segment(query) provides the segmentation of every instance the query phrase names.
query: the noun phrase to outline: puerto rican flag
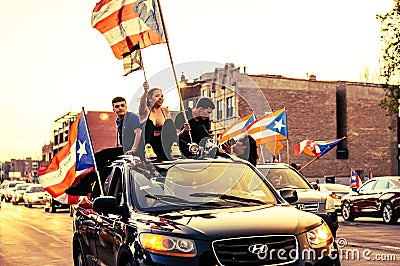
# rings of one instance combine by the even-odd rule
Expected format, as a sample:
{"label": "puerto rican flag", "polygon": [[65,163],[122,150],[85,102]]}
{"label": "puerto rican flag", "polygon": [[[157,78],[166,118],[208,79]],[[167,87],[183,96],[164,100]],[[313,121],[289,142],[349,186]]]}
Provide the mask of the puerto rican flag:
{"label": "puerto rican flag", "polygon": [[254,114],[250,114],[242,118],[235,123],[222,133],[219,138],[218,141],[219,144],[222,144],[232,138],[233,138],[237,140],[241,138],[241,137],[245,135],[245,131],[248,126],[255,121],[255,116]]}
{"label": "puerto rican flag", "polygon": [[[38,170],[39,181],[50,195],[55,198],[63,198],[66,189],[72,185],[79,182],[80,178],[90,172],[95,171],[95,164],[93,151],[84,113],[82,112],[77,117],[69,129],[68,142],[52,159],[48,167],[42,167]],[[71,199],[68,199],[68,203],[70,203]],[[64,203],[67,200],[63,200]]]}
{"label": "puerto rican flag", "polygon": [[264,116],[258,119],[251,124],[246,128],[246,134],[252,136],[256,141],[257,145],[284,140],[288,139],[287,121],[285,108],[283,108],[278,110]]}
{"label": "puerto rican flag", "polygon": [[358,189],[362,184],[361,178],[359,176],[354,169],[351,169],[350,186]]}
{"label": "puerto rican flag", "polygon": [[344,136],[343,138],[331,140],[324,141],[304,140],[302,141],[298,144],[294,146],[294,155],[296,156],[301,153],[304,153],[310,156],[316,157],[320,157],[329,151],[337,145],[343,140],[346,138]]}
{"label": "puerto rican flag", "polygon": [[121,59],[126,55],[137,49],[141,49],[155,44],[166,43],[166,37],[162,22],[160,10],[158,6],[157,0],[101,0],[93,9],[91,21],[92,27],[96,29],[105,36],[116,58]]}

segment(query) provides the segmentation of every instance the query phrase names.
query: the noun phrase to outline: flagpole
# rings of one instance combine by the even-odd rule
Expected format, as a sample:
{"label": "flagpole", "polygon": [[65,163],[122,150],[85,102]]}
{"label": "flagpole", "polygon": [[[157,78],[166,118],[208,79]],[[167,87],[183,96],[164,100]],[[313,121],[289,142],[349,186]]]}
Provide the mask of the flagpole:
{"label": "flagpole", "polygon": [[[177,88],[180,102],[181,108],[182,109],[185,122],[186,123],[188,123],[188,120],[183,102],[183,101],[178,81],[177,76],[172,57],[171,49],[170,48],[168,36],[164,20],[161,7],[160,2],[161,1],[157,0],[157,2],[159,9],[160,14],[161,22],[163,26],[168,51],[171,64],[176,87]],[[188,132],[189,134],[190,142],[193,142],[192,137],[190,129]]]}
{"label": "flagpole", "polygon": [[290,154],[289,145],[289,141],[287,137],[286,141],[287,149],[287,159],[288,163],[286,164],[290,164]]}
{"label": "flagpole", "polygon": [[103,187],[102,189],[101,179],[99,173],[94,155],[94,152],[92,144],[92,140],[91,138],[89,129],[86,118],[84,107],[82,107],[82,112],[86,127],[88,135],[89,141],[89,146],[91,151],[92,157],[94,164],[95,172],[96,172],[99,184],[101,196],[104,196]]}
{"label": "flagpole", "polygon": [[320,157],[316,157],[314,158],[299,169],[299,171],[301,171],[306,167],[319,158]]}

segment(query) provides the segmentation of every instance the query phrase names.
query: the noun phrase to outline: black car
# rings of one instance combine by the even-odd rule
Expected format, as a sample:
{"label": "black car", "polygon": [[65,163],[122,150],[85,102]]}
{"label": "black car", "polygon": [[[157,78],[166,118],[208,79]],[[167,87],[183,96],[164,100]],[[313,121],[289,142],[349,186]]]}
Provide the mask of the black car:
{"label": "black car", "polygon": [[313,188],[313,187],[302,174],[288,164],[280,163],[270,163],[266,164],[257,165],[257,167],[276,189],[282,192],[288,189],[295,189],[298,196],[298,200],[292,203],[296,207],[301,210],[311,212],[323,218],[328,225],[335,236],[339,225],[337,215],[335,208],[335,203],[333,199],[327,195]]}
{"label": "black car", "polygon": [[319,216],[298,210],[288,203],[298,200],[295,190],[287,190],[280,195],[258,170],[248,163],[231,158],[203,159],[184,159],[168,162],[144,164],[130,155],[116,161],[110,167],[104,190],[105,196],[96,196],[94,192],[90,195],[95,198],[82,198],[75,208],[74,217],[73,249],[74,265],[281,265],[340,265],[334,245],[334,239],[328,225]]}

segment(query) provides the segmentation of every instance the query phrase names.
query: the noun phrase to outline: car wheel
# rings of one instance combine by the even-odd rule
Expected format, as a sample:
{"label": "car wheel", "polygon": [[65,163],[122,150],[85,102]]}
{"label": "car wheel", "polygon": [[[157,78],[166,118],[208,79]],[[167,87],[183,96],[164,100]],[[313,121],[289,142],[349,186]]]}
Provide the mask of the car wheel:
{"label": "car wheel", "polygon": [[382,214],[383,221],[387,224],[393,224],[397,222],[398,218],[395,214],[394,211],[393,207],[392,207],[391,203],[387,202],[383,205]]}
{"label": "car wheel", "polygon": [[51,203],[49,211],[52,213],[55,213],[56,211],[56,209],[54,205],[52,204],[54,203]]}
{"label": "car wheel", "polygon": [[345,221],[354,221],[354,217],[351,213],[351,211],[350,204],[348,202],[344,202],[342,206],[342,216]]}
{"label": "car wheel", "polygon": [[28,208],[32,208],[32,204],[30,203],[28,203]]}
{"label": "car wheel", "polygon": [[49,212],[49,208],[48,207],[44,207],[44,211],[47,212]]}
{"label": "car wheel", "polygon": [[86,265],[85,261],[84,254],[81,249],[79,244],[78,244],[73,253],[74,266],[84,266]]}

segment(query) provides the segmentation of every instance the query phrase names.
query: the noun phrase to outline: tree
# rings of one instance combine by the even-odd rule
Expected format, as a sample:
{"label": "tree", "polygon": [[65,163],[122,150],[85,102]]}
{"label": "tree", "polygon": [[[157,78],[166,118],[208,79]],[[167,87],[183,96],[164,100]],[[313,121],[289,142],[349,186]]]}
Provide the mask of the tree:
{"label": "tree", "polygon": [[399,83],[400,71],[400,0],[394,0],[394,5],[390,11],[383,15],[377,15],[377,19],[381,21],[381,39],[383,52],[381,73],[384,83],[385,96],[380,103],[380,107],[387,110],[390,116],[398,114],[399,110],[400,82]]}

